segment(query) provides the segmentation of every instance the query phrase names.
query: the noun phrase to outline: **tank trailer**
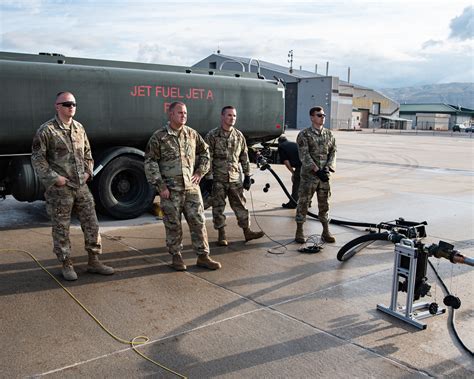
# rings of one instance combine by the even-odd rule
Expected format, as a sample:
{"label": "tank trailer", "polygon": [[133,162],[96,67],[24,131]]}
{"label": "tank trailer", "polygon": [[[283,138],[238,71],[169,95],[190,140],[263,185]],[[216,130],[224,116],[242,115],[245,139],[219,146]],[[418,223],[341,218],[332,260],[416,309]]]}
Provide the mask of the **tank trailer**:
{"label": "tank trailer", "polygon": [[198,69],[186,67],[66,57],[59,54],[25,54],[0,52],[0,79],[2,90],[2,99],[0,103],[0,196],[12,195],[16,200],[30,202],[43,199],[44,190],[31,165],[31,142],[36,131],[40,125],[54,116],[54,98],[59,91],[71,91],[79,104],[75,118],[84,125],[91,144],[95,163],[94,174],[91,189],[96,201],[98,210],[118,219],[134,218],[143,213],[151,204],[155,195],[154,189],[147,183],[143,167],[144,151],[150,135],[167,122],[167,109],[173,101],[183,101],[188,107],[188,124],[204,136],[210,130],[220,125],[220,111],[223,106],[234,105],[238,112],[238,127],[246,137],[249,146],[275,139],[283,132],[284,118],[284,87],[279,81],[266,79],[256,73],[249,73]]}

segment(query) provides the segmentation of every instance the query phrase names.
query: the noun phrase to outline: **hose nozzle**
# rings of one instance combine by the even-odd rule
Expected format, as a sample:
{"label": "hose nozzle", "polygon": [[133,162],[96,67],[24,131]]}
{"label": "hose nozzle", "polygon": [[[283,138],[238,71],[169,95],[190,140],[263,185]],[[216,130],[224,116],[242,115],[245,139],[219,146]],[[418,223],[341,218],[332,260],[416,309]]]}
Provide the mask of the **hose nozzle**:
{"label": "hose nozzle", "polygon": [[457,263],[471,265],[469,266],[474,266],[474,258],[467,257],[463,256],[460,252],[454,249],[454,245],[452,245],[444,241],[441,241],[437,244],[433,244],[427,248],[429,255],[435,257],[439,259],[442,258],[447,259],[451,262],[455,264]]}

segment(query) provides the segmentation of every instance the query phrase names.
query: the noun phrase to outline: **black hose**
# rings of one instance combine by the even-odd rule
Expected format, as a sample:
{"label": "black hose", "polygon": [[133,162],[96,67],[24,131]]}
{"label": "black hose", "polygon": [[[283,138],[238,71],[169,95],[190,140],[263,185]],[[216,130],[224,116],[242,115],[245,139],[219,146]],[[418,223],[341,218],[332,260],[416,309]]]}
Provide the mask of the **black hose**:
{"label": "black hose", "polygon": [[288,191],[286,187],[279,177],[270,166],[271,165],[266,165],[268,166],[264,168],[269,170],[280,185],[283,190],[287,196],[290,201],[296,204],[297,202],[291,195]]}
{"label": "black hose", "polygon": [[[377,224],[357,222],[353,222],[334,219],[330,219],[329,223],[336,225],[353,226],[357,227],[376,228],[378,227]],[[291,202],[298,203],[292,197],[288,191],[286,187],[279,177],[270,166],[269,164],[262,166],[261,170],[262,169],[268,169],[277,181]],[[316,219],[319,219],[318,215],[308,211],[308,215]]]}
{"label": "black hose", "polygon": [[[345,261],[349,259],[366,246],[371,243],[378,240],[387,241],[398,242],[403,236],[397,233],[391,233],[385,232],[383,233],[372,233],[362,236],[350,241],[343,246],[341,248],[337,254],[337,259],[340,261]],[[337,225],[351,226],[371,228],[379,228],[380,231],[381,224],[353,222],[331,219],[330,223]],[[451,307],[450,318],[450,325],[456,338],[463,348],[472,356],[474,355],[473,351],[466,346],[458,334],[455,325],[455,309]],[[292,197],[279,177],[273,170],[268,163],[261,167],[261,170],[268,169],[280,185],[290,201],[297,203]],[[447,294],[451,294],[450,293],[443,281],[434,267],[430,260],[427,260]],[[318,219],[318,215],[308,212],[308,215],[314,218]],[[421,223],[426,225],[426,222]]]}
{"label": "black hose", "polygon": [[[337,259],[342,262],[343,261],[347,261],[363,248],[368,245],[363,243],[368,242],[373,242],[379,240],[384,241],[388,241],[390,233],[385,232],[383,233],[372,233],[365,235],[361,236],[350,241],[341,247],[337,254]],[[357,247],[362,244],[365,246],[361,246],[358,250]]]}
{"label": "black hose", "polygon": [[[473,351],[468,348],[464,343],[460,337],[457,331],[455,323],[455,309],[451,307],[450,308],[450,325],[453,331],[456,338],[462,347],[472,356],[474,355]],[[432,263],[428,258],[428,262],[430,266],[434,272],[437,278],[441,284],[445,292],[449,295],[451,295],[450,292],[442,279]]]}

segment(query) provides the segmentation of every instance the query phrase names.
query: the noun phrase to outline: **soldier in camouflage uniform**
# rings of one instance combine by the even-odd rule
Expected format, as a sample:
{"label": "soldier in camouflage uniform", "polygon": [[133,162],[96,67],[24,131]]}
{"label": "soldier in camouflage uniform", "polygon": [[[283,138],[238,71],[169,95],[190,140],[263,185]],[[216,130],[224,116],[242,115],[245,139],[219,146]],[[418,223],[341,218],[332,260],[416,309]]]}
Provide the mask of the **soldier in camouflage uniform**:
{"label": "soldier in camouflage uniform", "polygon": [[[226,220],[224,213],[226,202],[226,197],[229,197],[229,203],[237,218],[239,227],[243,229],[245,240],[248,241],[263,237],[264,233],[262,231],[254,232],[250,230],[249,213],[245,206],[246,200],[242,189],[249,190],[251,185],[250,172],[250,165],[246,141],[242,133],[234,127],[237,115],[235,107],[227,106],[221,110],[221,126],[212,130],[206,135],[205,140],[209,146],[211,161],[211,175],[213,179],[212,196],[212,207],[214,228],[218,230],[218,245],[223,246],[228,246],[225,232]],[[241,165],[243,171],[244,179],[243,184],[241,178],[241,171],[239,165]]]}
{"label": "soldier in camouflage uniform", "polygon": [[114,273],[113,268],[104,265],[99,261],[98,256],[102,251],[101,238],[93,199],[86,182],[92,179],[93,162],[90,146],[84,127],[78,122],[72,119],[76,111],[76,103],[73,94],[68,92],[62,92],[57,95],[55,104],[56,110],[56,116],[42,125],[38,130],[33,140],[31,161],[34,169],[46,190],[45,197],[48,211],[52,221],[53,250],[62,264],[62,275],[67,280],[76,280],[77,276],[71,260],[71,248],[69,233],[72,211],[77,214],[84,234],[85,248],[89,256],[87,271],[95,273],[109,275]]}
{"label": "soldier in camouflage uniform", "polygon": [[179,272],[187,269],[182,258],[182,235],[181,214],[183,213],[190,230],[193,248],[198,254],[196,265],[214,270],[221,267],[220,263],[213,260],[209,257],[209,247],[204,215],[204,208],[199,185],[200,180],[209,171],[209,150],[207,145],[199,134],[193,129],[185,125],[187,118],[187,110],[186,105],[180,102],[173,102],[169,108],[169,123],[164,127],[153,134],[148,143],[145,155],[145,172],[148,180],[156,189],[161,199],[160,205],[164,214],[163,220],[166,231],[166,241],[169,252],[172,256],[172,267]]}
{"label": "soldier in camouflage uniform", "polygon": [[323,227],[323,232],[321,236],[324,241],[332,243],[335,242],[334,236],[330,233],[328,225],[329,221],[328,217],[330,192],[330,174],[335,172],[336,154],[336,144],[334,136],[330,130],[323,128],[324,121],[326,116],[322,107],[313,107],[309,112],[312,124],[312,126],[303,130],[298,134],[297,141],[299,156],[302,163],[301,174],[301,182],[299,190],[299,199],[295,218],[297,226],[295,241],[299,243],[306,243],[303,231],[303,227],[311,200],[315,192],[317,193],[318,207],[319,210],[318,217]]}

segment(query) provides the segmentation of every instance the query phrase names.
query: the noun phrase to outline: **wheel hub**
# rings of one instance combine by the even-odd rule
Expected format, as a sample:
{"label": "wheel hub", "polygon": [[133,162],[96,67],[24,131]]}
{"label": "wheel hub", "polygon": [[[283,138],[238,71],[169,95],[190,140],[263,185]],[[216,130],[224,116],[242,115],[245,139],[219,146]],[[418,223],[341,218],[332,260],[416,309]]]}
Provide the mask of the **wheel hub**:
{"label": "wheel hub", "polygon": [[130,183],[129,181],[125,179],[121,179],[117,184],[117,188],[120,193],[124,194],[129,192],[131,187]]}

